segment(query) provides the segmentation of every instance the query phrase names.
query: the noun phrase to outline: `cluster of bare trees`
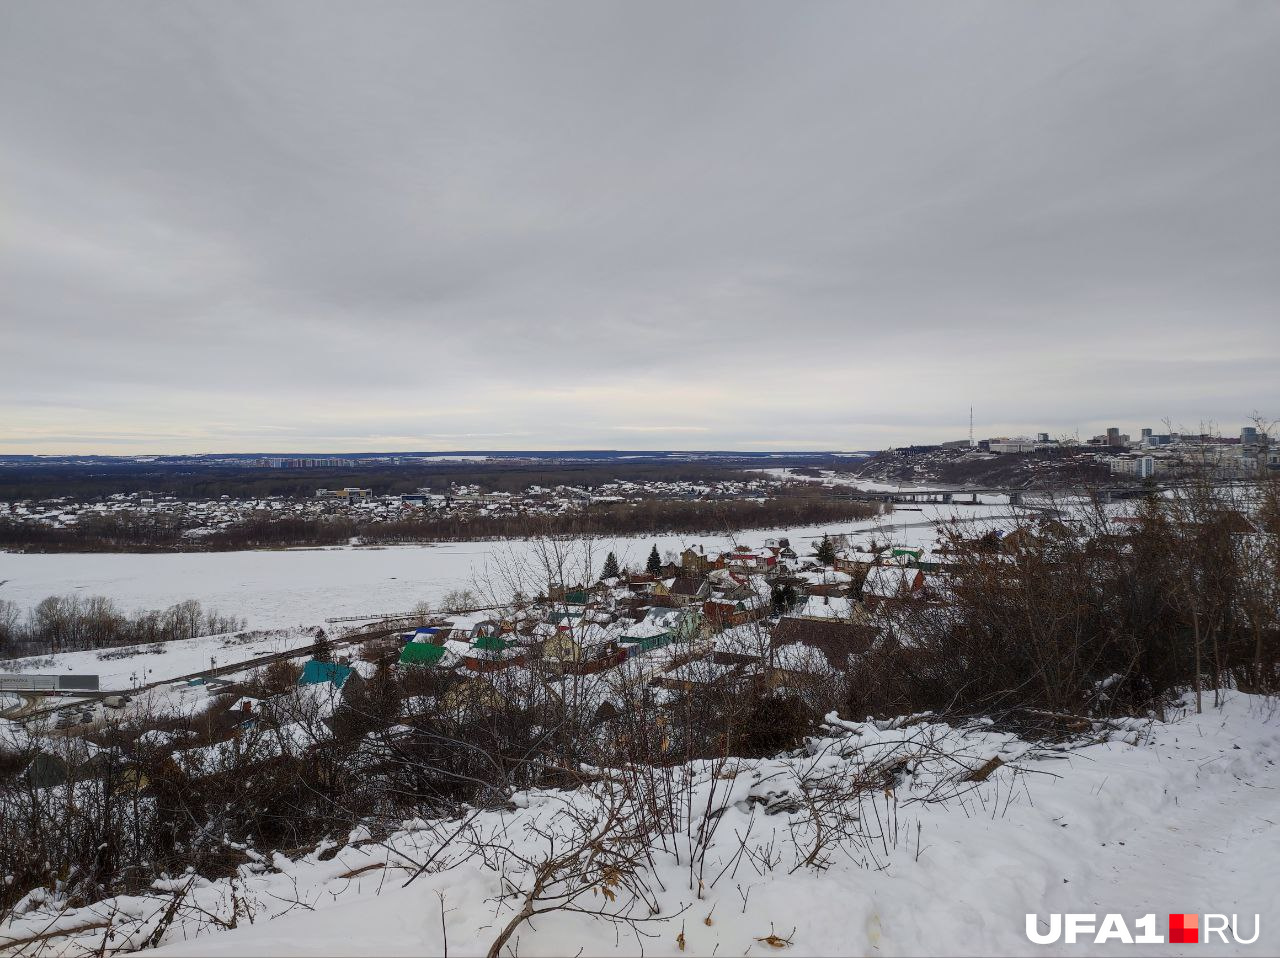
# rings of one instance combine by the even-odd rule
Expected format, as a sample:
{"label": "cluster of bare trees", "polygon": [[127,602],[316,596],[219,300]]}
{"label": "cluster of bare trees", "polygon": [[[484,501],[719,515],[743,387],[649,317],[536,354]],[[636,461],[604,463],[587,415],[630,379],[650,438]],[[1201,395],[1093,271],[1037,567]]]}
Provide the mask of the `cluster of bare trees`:
{"label": "cluster of bare trees", "polygon": [[11,600],[0,599],[0,658],[7,658],[170,641],[242,630],[246,626],[243,619],[203,608],[198,600],[184,600],[165,609],[126,613],[107,597],[68,594],[47,597],[23,615],[21,608]]}
{"label": "cluster of bare trees", "polygon": [[1205,690],[1231,688],[1268,694],[1280,690],[1280,482],[1272,478],[1255,487],[1230,487],[1201,479],[1140,502],[1122,524],[1103,504],[1073,509],[1069,520],[1024,521],[1006,535],[952,532],[947,586],[927,600],[900,604],[884,613],[889,639],[862,661],[851,681],[853,714],[922,710],[1075,715],[1162,712],[1176,694],[1192,689],[1201,708]]}
{"label": "cluster of bare trees", "polygon": [[87,515],[74,525],[55,526],[36,521],[26,521],[10,516],[0,516],[0,547],[25,549],[31,551],[79,551],[83,552],[136,551],[152,551],[168,549],[182,542],[186,525],[175,516],[138,510],[114,515]]}
{"label": "cluster of bare trees", "polygon": [[[394,863],[407,880],[466,861],[495,874],[497,913],[488,954],[515,954],[520,936],[550,913],[579,914],[615,925],[640,943],[656,935],[683,936],[682,911],[662,907],[661,895],[676,881],[694,899],[748,876],[824,870],[839,858],[875,869],[899,842],[898,799],[889,790],[932,744],[912,732],[890,751],[865,752],[852,740],[795,751],[766,776],[750,773],[734,753],[732,729],[743,717],[683,698],[670,706],[638,693],[627,722],[585,718],[585,686],[575,710],[569,695],[547,698],[517,673],[498,683],[503,700],[468,701],[427,680],[433,673],[422,670],[403,686],[388,671],[338,702],[303,693],[230,739],[217,735],[218,707],[192,719],[138,721],[97,735],[92,752],[72,738],[57,746],[10,742],[0,753],[0,872],[13,878],[0,887],[0,920],[17,917],[13,910],[33,889],[65,911],[126,894],[153,901],[141,935],[114,932],[107,954],[158,941],[171,920],[220,929],[252,917],[253,907],[234,893],[238,876],[271,870],[275,855],[330,857],[349,842],[375,847],[413,821],[421,836],[412,847],[386,845],[386,869]],[[516,793],[534,786],[550,805],[544,814],[479,816],[484,811],[517,812]],[[196,884],[226,878],[233,893],[214,908],[189,896]],[[138,923],[103,906],[101,927],[89,925],[87,935]],[[32,764],[64,773],[55,784],[20,772]],[[20,954],[43,954],[59,943],[32,936]],[[950,780],[909,800],[938,799],[957,785]]]}
{"label": "cluster of bare trees", "polygon": [[[279,729],[265,722],[233,739],[210,743],[205,718],[168,728],[171,738],[196,737],[203,745],[174,753],[158,745],[101,742],[97,769],[73,773],[57,788],[7,778],[0,794],[0,866],[14,879],[0,889],[0,919],[12,919],[19,898],[44,905],[41,932],[17,936],[16,954],[31,956],[60,951],[67,935],[82,935],[108,955],[159,942],[175,922],[184,936],[253,921],[262,909],[244,878],[289,868],[276,856],[354,859],[341,878],[379,872],[401,885],[464,864],[493,873],[495,920],[486,934],[489,956],[519,954],[520,939],[554,916],[582,916],[614,926],[641,949],[659,936],[678,946],[713,922],[714,906],[697,904],[722,889],[736,889],[746,907],[753,882],[804,871],[816,876],[839,862],[876,870],[919,834],[901,814],[916,804],[964,802],[984,775],[974,762],[986,752],[964,754],[936,728],[891,722],[892,735],[869,739],[846,722],[822,728],[822,735],[772,761],[756,764],[724,752],[724,739],[705,738],[698,761],[698,726],[716,720],[710,709],[687,721],[687,702],[672,710],[650,705],[640,726],[587,736],[593,743],[574,757],[597,759],[566,766],[565,742],[543,749],[529,720],[573,723],[572,710],[532,702],[520,716],[464,709],[405,714],[424,705],[423,689],[395,703],[371,687],[329,715],[323,699],[299,695]],[[308,905],[303,893],[293,902],[276,889],[268,890],[271,914]],[[784,948],[794,930],[761,928],[759,940]],[[361,727],[326,728],[345,711],[359,711]],[[194,894],[211,880],[224,879],[218,898]],[[124,914],[109,899],[127,891],[133,898]],[[443,937],[448,907],[437,880]],[[515,793],[531,784],[546,787],[522,798]]]}
{"label": "cluster of bare trees", "polygon": [[[193,867],[206,878],[226,875],[252,858],[245,849],[298,851],[362,825],[384,831],[409,818],[454,816],[467,808],[500,808],[519,790],[537,787],[577,788],[597,779],[599,768],[673,768],[693,759],[725,760],[731,755],[775,750],[783,723],[798,737],[811,726],[809,710],[799,723],[785,699],[752,699],[743,687],[662,691],[600,675],[575,675],[551,686],[531,669],[511,668],[482,679],[461,679],[439,670],[385,668],[331,701],[292,684],[297,673],[275,663],[255,681],[215,697],[204,712],[188,718],[140,714],[81,737],[11,737],[0,745],[0,874],[15,878],[0,890],[0,910],[40,885],[70,901],[89,901],[144,889],[158,877]],[[230,710],[240,693],[274,693],[270,706],[248,714]]]}
{"label": "cluster of bare trees", "polygon": [[521,538],[545,535],[625,535],[641,533],[705,534],[726,529],[769,528],[869,518],[881,512],[878,504],[809,496],[785,495],[762,501],[721,499],[701,501],[648,500],[620,503],[599,503],[559,514],[523,514],[502,516],[419,513],[388,521],[373,521],[343,514],[320,517],[283,516],[274,511],[264,511],[194,538],[185,535],[192,527],[175,518],[139,513],[108,517],[91,517],[73,526],[58,528],[0,517],[0,545],[43,551],[124,551],[229,550],[281,546],[342,544],[357,536],[372,542],[403,542]]}

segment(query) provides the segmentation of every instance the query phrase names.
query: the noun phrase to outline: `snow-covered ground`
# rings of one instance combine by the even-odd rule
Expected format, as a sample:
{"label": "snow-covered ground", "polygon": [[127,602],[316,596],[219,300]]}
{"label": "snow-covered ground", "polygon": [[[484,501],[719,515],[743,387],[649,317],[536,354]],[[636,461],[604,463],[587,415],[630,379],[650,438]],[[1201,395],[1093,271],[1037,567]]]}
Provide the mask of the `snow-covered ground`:
{"label": "snow-covered ground", "polygon": [[[748,470],[780,479],[832,486],[841,486],[868,492],[908,492],[922,490],[952,490],[965,494],[967,486],[944,483],[895,482],[869,479],[846,473],[820,469],[820,475],[814,476],[799,471],[794,467],[771,468]],[[978,496],[981,503],[992,505],[1003,505],[1008,503],[1009,495],[1002,493],[991,493]]]}
{"label": "snow-covered ground", "polygon": [[[926,722],[834,722],[802,755],[691,766],[693,798],[678,828],[635,871],[659,910],[636,930],[581,913],[549,912],[520,927],[509,943],[521,955],[766,955],[1134,954],[1143,948],[1119,943],[1032,945],[1025,932],[1026,915],[1055,913],[1122,914],[1128,924],[1149,913],[1166,939],[1171,912],[1239,914],[1241,935],[1252,936],[1255,913],[1262,931],[1255,944],[1148,945],[1145,952],[1164,955],[1275,954],[1280,951],[1280,823],[1280,717],[1274,702],[1232,694],[1222,708],[1160,724],[1131,720],[1096,728],[1092,743],[1062,748],[1035,747],[979,723],[961,728]],[[12,923],[10,940],[60,927],[91,929],[46,948],[68,954],[94,950],[111,920],[114,947],[146,938],[169,908],[171,891],[190,885],[190,905],[164,934],[159,955],[431,955],[483,955],[517,907],[501,892],[532,887],[528,862],[540,859],[550,831],[565,840],[600,821],[601,789],[517,794],[512,811],[481,814],[463,836],[491,844],[487,863],[455,837],[423,877],[403,888],[406,877],[453,833],[458,823],[408,822],[380,844],[357,832],[329,861],[314,854],[293,861],[266,849],[252,850],[238,877],[206,883],[187,877],[159,883],[154,895],[115,900],[59,914],[46,902]],[[811,863],[816,802],[791,802],[805,786],[811,799],[871,771],[885,780],[857,798],[861,824]],[[626,880],[609,886],[613,899],[601,894],[603,879],[576,899],[582,910],[617,912],[630,903]],[[690,878],[690,839],[704,822],[714,826],[699,880]],[[965,781],[965,775],[997,756],[1004,761],[982,782]],[[225,922],[238,898],[241,910],[235,930],[214,931],[210,914]]]}
{"label": "snow-covered ground", "polygon": [[[320,624],[328,617],[371,615],[407,611],[420,601],[436,601],[448,591],[469,587],[496,563],[527,554],[532,547],[522,539],[502,542],[452,542],[426,546],[354,547],[268,551],[158,554],[25,554],[0,552],[0,595],[27,609],[49,595],[73,593],[108,596],[124,609],[161,608],[193,597],[212,610],[245,618],[250,629],[271,629]],[[623,564],[641,567],[655,541],[661,551],[676,553],[695,541],[712,548],[727,548],[735,543],[760,546],[766,539],[787,536],[800,552],[824,533],[866,535],[882,528],[890,531],[895,542],[930,545],[936,537],[936,522],[955,516],[968,517],[999,516],[1008,508],[997,506],[923,507],[922,511],[902,509],[880,520],[742,532],[732,536],[651,536],[597,540],[594,547],[598,564],[611,549]]]}
{"label": "snow-covered ground", "polygon": [[13,659],[3,663],[5,671],[56,674],[98,674],[101,690],[121,691],[173,677],[192,674],[216,666],[249,660],[256,656],[300,648],[314,641],[314,636],[299,630],[273,630],[264,634],[225,634],[146,645],[119,647],[100,651],[92,650],[59,653],[55,655]]}

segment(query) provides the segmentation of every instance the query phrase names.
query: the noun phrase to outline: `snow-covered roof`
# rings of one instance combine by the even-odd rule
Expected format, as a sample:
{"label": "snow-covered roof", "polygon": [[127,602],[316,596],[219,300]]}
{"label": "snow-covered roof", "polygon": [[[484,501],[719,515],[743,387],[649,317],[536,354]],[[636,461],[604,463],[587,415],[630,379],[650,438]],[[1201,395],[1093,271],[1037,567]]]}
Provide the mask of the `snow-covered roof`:
{"label": "snow-covered roof", "polygon": [[847,620],[852,618],[854,610],[854,603],[851,598],[844,596],[809,596],[804,603],[790,613],[795,616],[813,618],[827,618]]}
{"label": "snow-covered roof", "polygon": [[892,597],[910,591],[919,573],[917,569],[894,566],[878,566],[870,569],[863,587],[864,593],[880,597]]}
{"label": "snow-covered roof", "polygon": [[659,636],[668,633],[672,630],[671,626],[663,625],[649,619],[645,619],[638,623],[625,628],[622,635],[622,640],[633,639],[641,639]]}

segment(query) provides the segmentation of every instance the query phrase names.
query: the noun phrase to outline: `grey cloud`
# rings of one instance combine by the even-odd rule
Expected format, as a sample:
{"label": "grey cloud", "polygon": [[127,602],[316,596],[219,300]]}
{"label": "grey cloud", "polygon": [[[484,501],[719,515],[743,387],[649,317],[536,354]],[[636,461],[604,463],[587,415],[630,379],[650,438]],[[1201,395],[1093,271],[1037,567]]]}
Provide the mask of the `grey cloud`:
{"label": "grey cloud", "polygon": [[954,3],[444,3],[53,3],[0,10],[0,182],[4,183],[0,284],[6,374],[0,382],[0,447],[105,450],[153,435],[155,449],[292,448],[298,439],[372,448],[394,436],[440,445],[718,447],[780,442],[851,448],[962,435],[971,402],[994,431],[1212,418],[1234,427],[1255,408],[1279,415],[1280,179],[1280,8],[1270,4],[1122,0],[1114,4]]}

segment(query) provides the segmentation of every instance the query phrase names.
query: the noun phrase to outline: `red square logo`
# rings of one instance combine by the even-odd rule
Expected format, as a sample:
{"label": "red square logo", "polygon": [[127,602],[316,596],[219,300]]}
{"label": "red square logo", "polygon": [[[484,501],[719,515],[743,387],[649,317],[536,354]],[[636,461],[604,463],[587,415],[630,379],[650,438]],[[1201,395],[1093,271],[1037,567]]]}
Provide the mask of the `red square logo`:
{"label": "red square logo", "polygon": [[1198,943],[1198,914],[1169,914],[1169,943]]}

